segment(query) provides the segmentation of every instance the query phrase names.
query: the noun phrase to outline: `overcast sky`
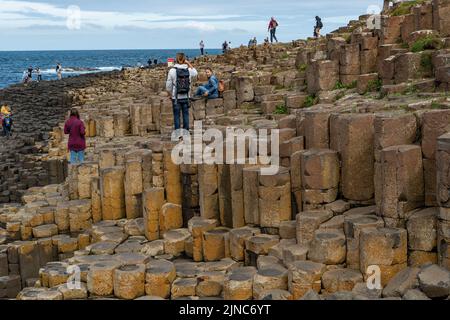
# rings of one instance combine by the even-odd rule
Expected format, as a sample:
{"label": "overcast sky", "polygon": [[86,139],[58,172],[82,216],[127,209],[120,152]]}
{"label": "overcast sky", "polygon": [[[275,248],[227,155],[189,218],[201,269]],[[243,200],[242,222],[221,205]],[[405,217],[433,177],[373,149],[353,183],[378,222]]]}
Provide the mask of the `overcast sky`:
{"label": "overcast sky", "polygon": [[158,49],[197,48],[200,40],[204,40],[208,48],[219,48],[224,40],[231,41],[233,47],[247,42],[250,37],[256,36],[260,42],[267,36],[267,25],[271,16],[275,16],[280,24],[278,31],[279,41],[288,41],[307,37],[312,35],[315,15],[321,16],[325,25],[324,32],[329,32],[367,12],[369,6],[382,7],[383,0],[282,0],[270,1],[266,0],[186,1],[155,0],[76,0],[16,1],[0,0],[0,50],[48,50],[123,49]]}

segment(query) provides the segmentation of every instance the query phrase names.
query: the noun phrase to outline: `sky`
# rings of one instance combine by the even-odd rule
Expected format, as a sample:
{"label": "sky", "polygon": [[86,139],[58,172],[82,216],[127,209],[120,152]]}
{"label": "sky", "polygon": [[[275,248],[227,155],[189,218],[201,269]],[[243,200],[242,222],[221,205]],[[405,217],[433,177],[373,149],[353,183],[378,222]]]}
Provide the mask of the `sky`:
{"label": "sky", "polygon": [[161,49],[198,48],[199,41],[203,39],[207,48],[219,48],[225,40],[230,41],[232,48],[247,43],[249,39],[256,36],[260,43],[268,35],[267,28],[270,17],[274,16],[279,22],[277,34],[280,41],[286,42],[296,39],[303,39],[312,35],[316,14],[323,18],[324,26],[323,34],[332,31],[367,12],[368,8],[382,7],[383,0],[270,0],[228,0],[224,1],[202,0],[193,1],[149,0],[44,0],[36,1],[0,0],[0,51],[23,50],[73,50],[128,49]]}

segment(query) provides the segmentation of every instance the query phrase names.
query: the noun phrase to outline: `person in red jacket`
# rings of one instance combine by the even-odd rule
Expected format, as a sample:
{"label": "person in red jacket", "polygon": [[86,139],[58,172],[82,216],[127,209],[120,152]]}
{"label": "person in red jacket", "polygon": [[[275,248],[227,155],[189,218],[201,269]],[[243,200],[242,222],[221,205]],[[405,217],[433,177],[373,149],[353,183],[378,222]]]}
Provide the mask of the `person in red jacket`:
{"label": "person in red jacket", "polygon": [[272,44],[274,40],[278,43],[278,40],[276,36],[276,32],[277,28],[279,25],[275,18],[273,17],[272,17],[269,23],[268,30],[270,34],[270,40]]}
{"label": "person in red jacket", "polygon": [[70,152],[70,164],[74,165],[76,164],[80,164],[84,162],[84,150],[86,149],[85,128],[84,123],[80,120],[80,116],[78,110],[74,108],[70,113],[70,118],[66,121],[64,129],[65,134],[69,134],[68,148]]}

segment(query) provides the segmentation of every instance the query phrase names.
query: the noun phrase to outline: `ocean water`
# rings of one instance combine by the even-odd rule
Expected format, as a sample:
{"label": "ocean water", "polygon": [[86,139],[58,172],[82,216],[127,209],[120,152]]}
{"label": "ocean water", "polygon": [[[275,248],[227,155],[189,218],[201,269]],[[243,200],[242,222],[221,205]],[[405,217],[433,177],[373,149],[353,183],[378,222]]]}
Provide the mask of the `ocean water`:
{"label": "ocean water", "polygon": [[[76,76],[82,74],[97,72],[119,70],[125,67],[135,67],[147,64],[148,59],[158,59],[158,62],[166,62],[168,58],[175,57],[176,53],[182,51],[191,59],[198,56],[200,53],[198,49],[176,50],[103,50],[81,51],[0,51],[0,88],[4,88],[10,85],[20,83],[23,77],[23,72],[31,66],[35,69],[36,67],[40,68],[43,80],[54,80],[58,78],[55,70],[57,63],[61,63],[63,70],[63,77]],[[212,55],[222,53],[219,49],[207,50],[207,53]],[[36,74],[33,74],[33,80],[37,79]]]}

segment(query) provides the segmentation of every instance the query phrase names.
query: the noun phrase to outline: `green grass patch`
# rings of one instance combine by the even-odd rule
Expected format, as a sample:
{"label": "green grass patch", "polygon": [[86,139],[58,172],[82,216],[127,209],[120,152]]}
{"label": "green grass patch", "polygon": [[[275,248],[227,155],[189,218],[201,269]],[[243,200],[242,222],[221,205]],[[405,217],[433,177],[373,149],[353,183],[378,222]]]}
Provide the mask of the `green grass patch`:
{"label": "green grass patch", "polygon": [[430,76],[431,76],[433,72],[432,53],[428,51],[421,53],[421,63],[420,63],[422,71],[425,75]]}
{"label": "green grass patch", "polygon": [[434,102],[431,104],[431,109],[441,109],[442,107],[440,103]]}
{"label": "green grass patch", "polygon": [[344,84],[340,81],[337,81],[334,87],[334,90],[347,89],[353,89],[357,87],[357,82],[356,80],[349,84]]}
{"label": "green grass patch", "polygon": [[312,106],[318,104],[319,98],[315,95],[310,95],[306,98],[305,103],[305,107],[307,107],[307,108]]}
{"label": "green grass patch", "polygon": [[418,5],[422,4],[426,2],[426,0],[415,0],[411,1],[406,1],[399,4],[396,8],[392,10],[391,15],[394,16],[400,16],[409,14],[411,12],[411,8],[417,5]]}
{"label": "green grass patch", "polygon": [[442,47],[442,43],[440,39],[434,36],[429,36],[424,38],[423,38],[416,41],[411,47],[411,51],[416,53],[417,52],[421,52],[427,50],[434,50],[441,49]]}
{"label": "green grass patch", "polygon": [[298,69],[300,72],[305,72],[307,69],[307,64],[303,64],[299,66]]}
{"label": "green grass patch", "polygon": [[275,112],[274,110],[274,114],[280,115],[289,114],[289,113],[288,109],[286,105],[279,105],[278,107],[277,105]]}
{"label": "green grass patch", "polygon": [[382,87],[382,80],[380,79],[376,79],[374,80],[370,80],[368,83],[367,92],[380,92]]}

